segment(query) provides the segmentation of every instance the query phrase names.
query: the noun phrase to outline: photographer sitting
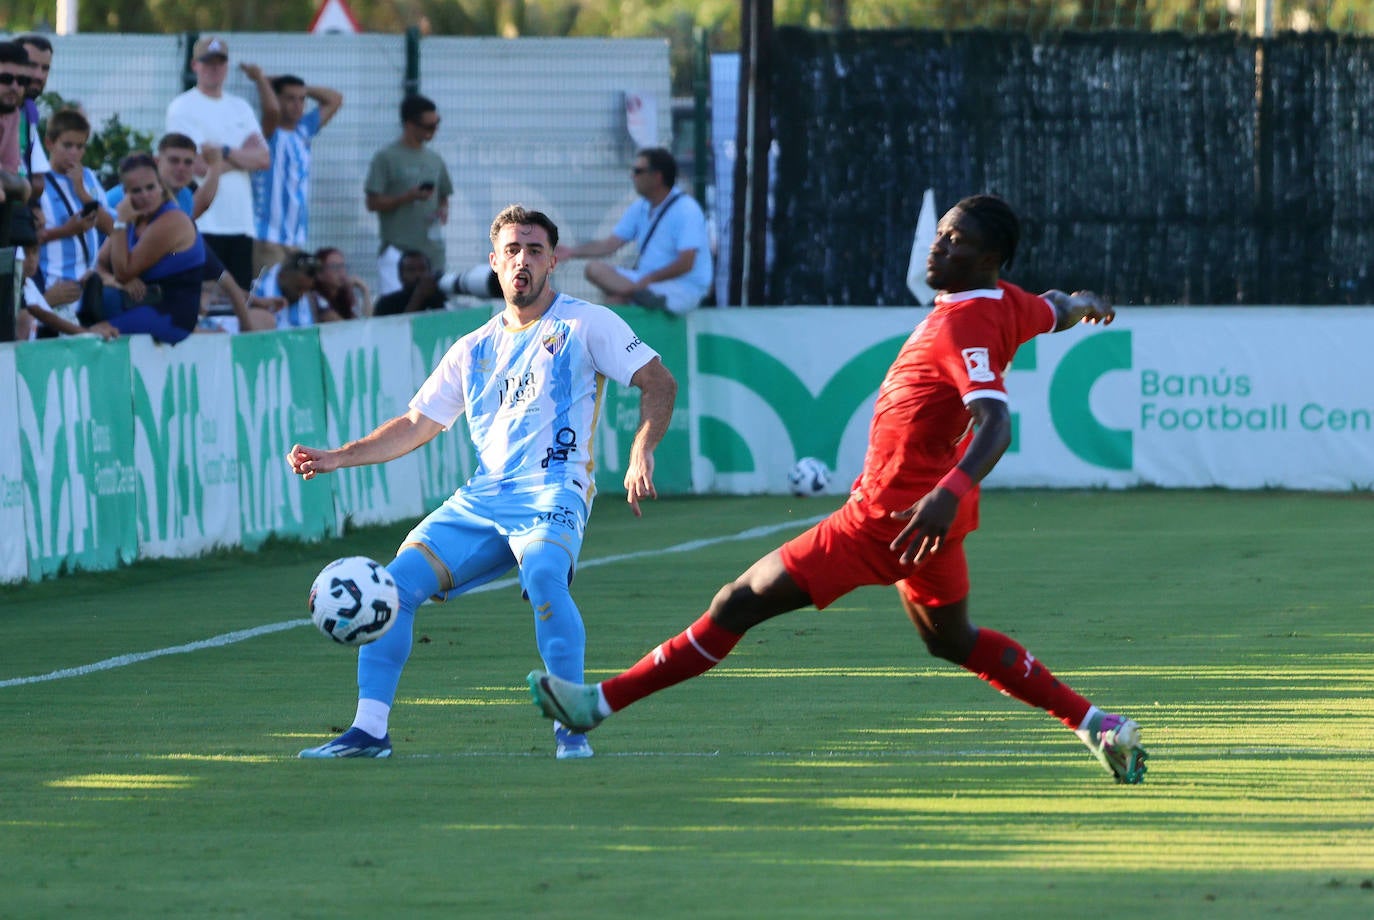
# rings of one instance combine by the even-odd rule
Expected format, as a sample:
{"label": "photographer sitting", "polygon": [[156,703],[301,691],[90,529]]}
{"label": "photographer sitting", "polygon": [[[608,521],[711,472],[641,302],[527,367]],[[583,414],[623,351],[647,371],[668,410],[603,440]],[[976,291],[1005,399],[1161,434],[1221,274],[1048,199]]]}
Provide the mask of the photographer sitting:
{"label": "photographer sitting", "polygon": [[400,290],[384,295],[376,300],[373,315],[378,316],[447,309],[447,298],[451,296],[467,296],[498,299],[502,296],[498,280],[487,264],[483,263],[462,273],[434,273],[428,256],[417,250],[409,250],[402,254],[399,266],[399,274],[402,286]]}

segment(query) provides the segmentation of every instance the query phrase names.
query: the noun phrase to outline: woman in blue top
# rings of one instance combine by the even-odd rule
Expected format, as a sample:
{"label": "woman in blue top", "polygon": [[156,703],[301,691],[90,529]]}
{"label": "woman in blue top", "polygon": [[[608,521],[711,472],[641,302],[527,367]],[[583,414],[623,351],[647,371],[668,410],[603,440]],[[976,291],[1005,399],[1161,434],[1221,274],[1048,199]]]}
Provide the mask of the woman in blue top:
{"label": "woman in blue top", "polygon": [[146,153],[134,153],[120,163],[119,172],[125,196],[118,204],[113,231],[101,248],[99,259],[102,272],[108,274],[127,292],[135,306],[104,322],[124,334],[148,333],[158,341],[176,345],[195,329],[199,318],[206,247],[191,218],[177,206],[158,176],[156,160]]}

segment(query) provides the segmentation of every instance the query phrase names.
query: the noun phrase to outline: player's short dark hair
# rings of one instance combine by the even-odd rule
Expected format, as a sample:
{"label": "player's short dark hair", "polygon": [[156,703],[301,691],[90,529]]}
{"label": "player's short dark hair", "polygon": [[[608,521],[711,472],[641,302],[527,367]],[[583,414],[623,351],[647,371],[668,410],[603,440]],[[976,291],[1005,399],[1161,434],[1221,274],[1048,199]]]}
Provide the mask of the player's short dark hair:
{"label": "player's short dark hair", "polygon": [[495,245],[502,229],[507,225],[530,226],[538,226],[546,230],[551,247],[557,247],[559,238],[557,225],[543,212],[527,209],[521,204],[511,204],[501,211],[493,221],[489,234],[491,242]]}
{"label": "player's short dark hair", "polygon": [[287,86],[296,87],[303,87],[306,85],[303,79],[294,75],[287,74],[273,78],[270,84],[275,94],[280,94]]}
{"label": "player's short dark hair", "polygon": [[402,251],[397,264],[408,260],[419,259],[423,260],[427,269],[431,263],[430,257],[424,251],[413,249]]}
{"label": "player's short dark hair", "polygon": [[26,33],[13,38],[12,41],[21,46],[31,46],[42,52],[52,52],[53,48],[52,43],[43,35],[31,33]]}
{"label": "player's short dark hair", "polygon": [[91,126],[88,119],[78,110],[74,108],[63,108],[53,113],[47,122],[45,136],[47,140],[54,141],[66,132],[75,132],[90,136]]}
{"label": "player's short dark hair", "polygon": [[956,208],[977,221],[986,248],[997,252],[1001,257],[1000,264],[1003,269],[1010,268],[1014,260],[1020,237],[1020,223],[1016,214],[1005,200],[995,195],[981,194],[967,197],[958,202]]}
{"label": "player's short dark hair", "polygon": [[27,67],[30,63],[27,50],[15,41],[2,41],[0,45],[0,63],[15,64]]}
{"label": "player's short dark hair", "polygon": [[178,132],[169,132],[162,137],[157,146],[159,153],[172,149],[182,149],[196,152],[198,148],[194,140],[186,134]]}
{"label": "player's short dark hair", "polygon": [[659,147],[641,149],[636,156],[646,160],[650,170],[660,173],[666,186],[670,188],[674,186],[678,172],[678,166],[675,158],[667,149]]}
{"label": "player's short dark hair", "polygon": [[437,107],[433,100],[420,94],[410,94],[403,99],[400,106],[400,115],[402,122],[409,123],[416,122],[421,115],[427,112],[437,111]]}

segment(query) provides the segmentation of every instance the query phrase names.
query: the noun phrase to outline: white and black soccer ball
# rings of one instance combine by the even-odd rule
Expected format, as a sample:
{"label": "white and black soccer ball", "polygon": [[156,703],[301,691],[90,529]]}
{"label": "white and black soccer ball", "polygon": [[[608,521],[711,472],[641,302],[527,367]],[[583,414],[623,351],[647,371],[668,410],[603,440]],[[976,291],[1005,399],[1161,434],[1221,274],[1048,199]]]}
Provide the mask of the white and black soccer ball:
{"label": "white and black soccer ball", "polygon": [[798,460],[788,474],[789,489],[794,496],[803,497],[818,495],[825,491],[830,480],[831,472],[824,462],[814,457],[805,457]]}
{"label": "white and black soccer ball", "polygon": [[309,598],[309,608],[313,622],[323,634],[338,643],[355,646],[369,643],[381,637],[392,625],[399,611],[399,598],[395,582],[385,568],[374,560],[360,556],[339,558],[326,565],[312,583]]}

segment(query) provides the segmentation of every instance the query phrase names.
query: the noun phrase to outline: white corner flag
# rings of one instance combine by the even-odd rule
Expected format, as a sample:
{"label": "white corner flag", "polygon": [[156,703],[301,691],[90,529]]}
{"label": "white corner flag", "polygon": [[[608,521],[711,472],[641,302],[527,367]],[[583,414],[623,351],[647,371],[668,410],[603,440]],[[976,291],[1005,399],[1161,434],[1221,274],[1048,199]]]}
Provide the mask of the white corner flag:
{"label": "white corner flag", "polygon": [[914,236],[906,280],[907,286],[917,301],[923,305],[933,303],[936,291],[925,283],[925,268],[927,255],[936,235],[937,221],[932,188],[927,188],[924,193],[922,206]]}

